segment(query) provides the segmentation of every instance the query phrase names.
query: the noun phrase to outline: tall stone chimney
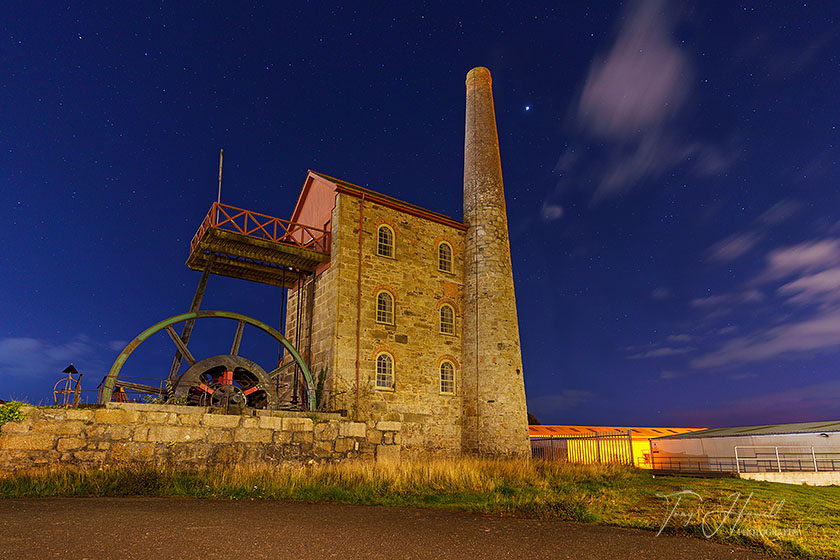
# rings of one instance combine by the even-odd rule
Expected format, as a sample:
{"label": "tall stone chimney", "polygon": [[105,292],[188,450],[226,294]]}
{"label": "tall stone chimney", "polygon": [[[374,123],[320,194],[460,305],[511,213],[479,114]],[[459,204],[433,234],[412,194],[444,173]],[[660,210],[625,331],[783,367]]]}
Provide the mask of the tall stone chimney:
{"label": "tall stone chimney", "polygon": [[486,455],[529,455],[530,448],[519,333],[509,243],[506,210],[490,73],[486,67],[476,67],[467,74],[464,179],[464,221],[468,226],[465,251],[464,284],[462,391],[463,399],[462,447],[465,452]]}

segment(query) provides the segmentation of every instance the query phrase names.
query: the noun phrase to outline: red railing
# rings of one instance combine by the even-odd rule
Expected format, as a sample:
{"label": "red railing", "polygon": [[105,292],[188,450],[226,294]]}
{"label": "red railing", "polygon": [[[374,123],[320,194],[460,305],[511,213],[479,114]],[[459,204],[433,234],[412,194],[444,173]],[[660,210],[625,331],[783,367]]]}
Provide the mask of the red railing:
{"label": "red railing", "polygon": [[326,254],[330,252],[330,232],[321,229],[218,203],[213,203],[209,211],[191,242],[191,252],[194,251],[201,238],[209,228],[216,228],[272,241],[288,244]]}

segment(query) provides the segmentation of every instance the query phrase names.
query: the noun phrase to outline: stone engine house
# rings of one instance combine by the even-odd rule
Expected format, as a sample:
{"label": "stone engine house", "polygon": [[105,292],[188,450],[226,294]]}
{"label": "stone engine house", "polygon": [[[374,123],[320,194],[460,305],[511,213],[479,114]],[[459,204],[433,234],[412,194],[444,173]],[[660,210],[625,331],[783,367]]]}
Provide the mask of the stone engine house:
{"label": "stone engine house", "polygon": [[288,292],[285,334],[309,363],[316,378],[322,377],[327,409],[344,411],[360,420],[402,421],[402,443],[407,454],[446,454],[528,455],[530,451],[522,365],[500,159],[489,70],[480,66],[467,73],[463,222],[314,171],[308,173],[290,221],[330,231],[330,259]]}

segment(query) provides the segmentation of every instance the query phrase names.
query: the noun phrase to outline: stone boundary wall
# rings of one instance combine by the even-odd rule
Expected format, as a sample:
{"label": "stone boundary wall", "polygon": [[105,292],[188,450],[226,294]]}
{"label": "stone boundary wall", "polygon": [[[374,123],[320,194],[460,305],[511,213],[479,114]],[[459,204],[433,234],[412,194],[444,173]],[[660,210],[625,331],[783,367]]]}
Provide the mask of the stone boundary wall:
{"label": "stone boundary wall", "polygon": [[353,422],[337,414],[256,411],[253,415],[230,415],[199,407],[123,403],[110,403],[105,408],[87,409],[51,409],[24,407],[25,421],[5,423],[0,431],[0,473],[58,466],[96,468],[107,466],[148,465],[184,468],[243,465],[262,467],[286,463],[335,462],[353,459],[383,462],[400,462],[402,448],[401,422]]}

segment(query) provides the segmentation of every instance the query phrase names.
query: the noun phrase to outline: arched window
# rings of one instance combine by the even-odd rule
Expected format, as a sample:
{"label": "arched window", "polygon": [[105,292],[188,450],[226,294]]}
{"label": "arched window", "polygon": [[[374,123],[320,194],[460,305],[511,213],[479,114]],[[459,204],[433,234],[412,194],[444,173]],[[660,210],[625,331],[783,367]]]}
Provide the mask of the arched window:
{"label": "arched window", "polygon": [[453,254],[452,248],[447,242],[441,242],[438,247],[438,267],[440,271],[452,273],[453,263],[452,253]]}
{"label": "arched window", "polygon": [[455,315],[453,307],[447,304],[443,304],[440,309],[440,332],[444,334],[453,335],[455,334]]}
{"label": "arched window", "polygon": [[387,324],[393,324],[394,320],[394,302],[393,297],[388,291],[380,291],[377,295],[376,322]]}
{"label": "arched window", "polygon": [[390,258],[394,258],[394,230],[389,226],[384,224],[378,227],[377,242],[377,253],[378,255]]}
{"label": "arched window", "polygon": [[440,366],[439,372],[440,374],[440,392],[444,394],[454,394],[455,390],[455,369],[453,363],[449,361],[443,361]]}
{"label": "arched window", "polygon": [[384,352],[377,355],[376,362],[376,388],[385,389],[393,389],[394,383],[393,357],[389,354]]}

